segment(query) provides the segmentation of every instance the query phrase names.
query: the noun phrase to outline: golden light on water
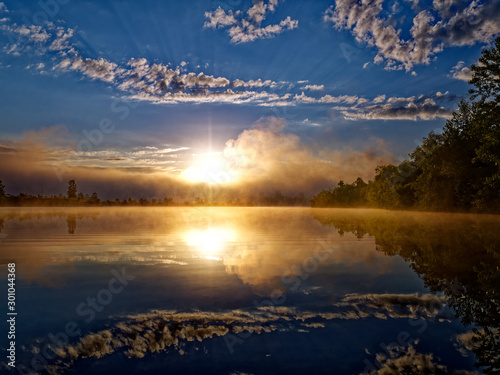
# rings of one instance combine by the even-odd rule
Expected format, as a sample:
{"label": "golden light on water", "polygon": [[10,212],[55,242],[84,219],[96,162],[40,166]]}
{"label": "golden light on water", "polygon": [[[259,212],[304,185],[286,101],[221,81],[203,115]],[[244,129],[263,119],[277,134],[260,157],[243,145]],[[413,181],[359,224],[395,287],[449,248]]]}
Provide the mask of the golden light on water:
{"label": "golden light on water", "polygon": [[202,154],[197,156],[195,162],[181,173],[181,177],[187,181],[193,183],[204,183],[213,184],[228,183],[234,181],[234,174],[229,173],[227,169],[227,161],[219,154],[215,154]]}
{"label": "golden light on water", "polygon": [[196,250],[202,258],[216,260],[222,260],[225,248],[227,247],[229,243],[234,243],[238,237],[235,232],[226,228],[209,228],[205,230],[192,230],[185,233],[185,241],[189,247],[196,247]]}

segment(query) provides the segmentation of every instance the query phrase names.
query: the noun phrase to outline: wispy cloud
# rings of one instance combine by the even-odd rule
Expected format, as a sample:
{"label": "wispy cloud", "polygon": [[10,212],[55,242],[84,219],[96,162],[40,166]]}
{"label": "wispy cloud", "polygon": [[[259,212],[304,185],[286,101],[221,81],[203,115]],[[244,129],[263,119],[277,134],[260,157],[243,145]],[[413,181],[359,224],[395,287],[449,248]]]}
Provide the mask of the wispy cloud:
{"label": "wispy cloud", "polygon": [[328,95],[318,98],[307,96],[303,93],[294,97],[294,101],[302,103],[329,103],[334,104],[333,109],[341,113],[345,119],[350,120],[419,120],[431,120],[437,118],[450,118],[453,110],[437,104],[435,100],[441,100],[446,95],[439,92],[431,96],[425,95],[406,97],[390,97],[388,98],[384,95],[380,95],[371,100],[353,95],[344,95],[336,96]]}
{"label": "wispy cloud", "polygon": [[241,11],[234,12],[230,10],[226,12],[220,7],[214,11],[206,12],[204,16],[208,19],[205,23],[205,28],[229,28],[227,32],[231,38],[231,43],[243,43],[252,42],[258,39],[263,39],[272,38],[286,31],[298,28],[298,20],[293,20],[288,16],[277,24],[262,27],[262,23],[265,19],[268,12],[274,12],[279,0],[256,0],[251,8],[245,13]]}
{"label": "wispy cloud", "polygon": [[500,2],[494,1],[481,3],[475,0],[465,2],[461,0],[435,0],[429,9],[423,10],[414,16],[413,25],[409,31],[411,38],[405,40],[401,38],[402,30],[395,27],[388,18],[382,17],[384,0],[377,0],[366,2],[360,2],[356,0],[336,0],[334,4],[324,12],[324,21],[333,23],[336,29],[351,30],[357,41],[375,47],[378,53],[374,60],[376,64],[385,61],[387,69],[405,69],[409,72],[416,64],[429,64],[433,56],[440,52],[446,47],[472,45],[478,43],[487,43],[500,32]]}
{"label": "wispy cloud", "polygon": [[0,30],[15,36],[12,40],[13,42],[3,47],[5,53],[18,56],[22,53],[34,51],[40,55],[49,51],[57,53],[63,56],[71,53],[75,53],[75,50],[68,40],[74,35],[74,30],[70,28],[66,28],[62,26],[57,26],[51,22],[47,22],[42,26],[38,25],[20,26],[15,23],[4,23],[0,26]]}
{"label": "wispy cloud", "polygon": [[432,120],[436,118],[443,118],[447,119],[451,117],[453,111],[444,107],[437,105],[433,99],[428,98],[421,102],[417,102],[413,100],[405,102],[388,103],[379,105],[373,105],[362,107],[357,107],[341,109],[341,111],[345,118],[349,120],[358,120],[362,119],[369,120],[428,120]]}
{"label": "wispy cloud", "polygon": [[[307,96],[304,91],[313,93],[326,90],[323,84],[308,84],[307,79],[294,83],[259,78],[247,80],[210,75],[203,72],[196,73],[187,71],[185,61],[181,66],[159,63],[150,63],[146,58],[132,58],[126,64],[114,62],[102,57],[90,58],[81,55],[72,41],[74,30],[48,22],[43,26],[20,26],[8,23],[0,26],[2,30],[17,35],[19,42],[6,47],[5,52],[16,55],[23,53],[50,54],[53,58],[43,63],[30,64],[30,68],[36,68],[40,73],[55,72],[78,73],[91,79],[104,82],[123,92],[131,100],[144,101],[161,104],[194,103],[217,103],[250,104],[265,106],[326,105],[331,104],[348,120],[392,119],[427,120],[440,117],[447,118],[452,111],[438,105],[433,100],[410,100],[403,105],[390,99],[385,105],[381,95],[372,100],[354,95],[335,95],[327,94],[319,97]],[[246,16],[254,22],[262,22],[265,18],[266,12],[273,11],[277,3],[256,2]],[[222,23],[229,23],[228,14],[221,10],[226,16],[222,17],[222,13],[218,12]],[[461,77],[467,71],[462,66]],[[303,91],[299,94],[294,87],[298,87]],[[44,70],[37,68],[44,64]]]}
{"label": "wispy cloud", "polygon": [[301,88],[304,90],[319,91],[321,91],[325,89],[324,85],[318,85],[314,84],[316,85],[307,85]]}

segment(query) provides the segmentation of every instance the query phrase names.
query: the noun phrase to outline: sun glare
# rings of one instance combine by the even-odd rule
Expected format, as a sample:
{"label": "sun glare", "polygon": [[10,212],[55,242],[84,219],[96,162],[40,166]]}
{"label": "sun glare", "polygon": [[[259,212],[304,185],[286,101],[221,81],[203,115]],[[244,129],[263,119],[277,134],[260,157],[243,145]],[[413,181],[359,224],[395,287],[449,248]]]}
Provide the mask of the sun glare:
{"label": "sun glare", "polygon": [[232,230],[219,228],[211,228],[204,230],[193,230],[185,233],[185,241],[188,246],[196,248],[201,257],[206,259],[221,260],[225,248],[227,244],[236,240],[236,235]]}
{"label": "sun glare", "polygon": [[203,154],[198,156],[193,164],[181,173],[182,177],[189,182],[196,183],[207,183],[212,184],[227,183],[232,181],[233,177],[227,170],[227,164],[224,158],[218,154]]}

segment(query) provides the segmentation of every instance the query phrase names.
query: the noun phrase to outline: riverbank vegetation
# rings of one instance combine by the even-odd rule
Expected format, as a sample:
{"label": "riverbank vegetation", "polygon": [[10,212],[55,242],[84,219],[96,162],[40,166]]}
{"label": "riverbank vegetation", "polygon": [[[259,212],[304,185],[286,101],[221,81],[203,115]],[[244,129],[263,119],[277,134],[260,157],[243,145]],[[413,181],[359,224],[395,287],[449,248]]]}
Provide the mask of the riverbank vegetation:
{"label": "riverbank vegetation", "polygon": [[500,212],[500,37],[495,40],[495,47],[483,51],[477,65],[471,65],[472,78],[469,83],[474,87],[469,90],[470,99],[461,101],[458,109],[448,121],[440,134],[431,132],[406,160],[397,165],[385,165],[377,168],[374,180],[366,182],[359,178],[349,185],[340,180],[337,187],[321,191],[311,199],[311,206],[316,207],[354,207],[358,206],[397,209],[422,209],[447,211],[468,210],[483,212]]}

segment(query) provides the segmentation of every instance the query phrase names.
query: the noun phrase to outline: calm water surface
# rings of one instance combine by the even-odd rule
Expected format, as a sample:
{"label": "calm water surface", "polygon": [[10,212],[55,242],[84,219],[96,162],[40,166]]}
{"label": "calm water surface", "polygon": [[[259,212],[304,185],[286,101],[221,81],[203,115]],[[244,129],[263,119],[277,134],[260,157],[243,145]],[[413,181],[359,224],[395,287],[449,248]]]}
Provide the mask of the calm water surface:
{"label": "calm water surface", "polygon": [[0,253],[4,318],[7,311],[7,263],[16,263],[16,370],[7,366],[7,323],[1,324],[1,373],[124,374],[142,373],[157,374],[303,374],[420,373],[427,367],[430,373],[481,373],[500,368],[499,330],[500,314],[500,217],[494,216],[461,215],[355,210],[292,208],[136,208],[0,209]]}

